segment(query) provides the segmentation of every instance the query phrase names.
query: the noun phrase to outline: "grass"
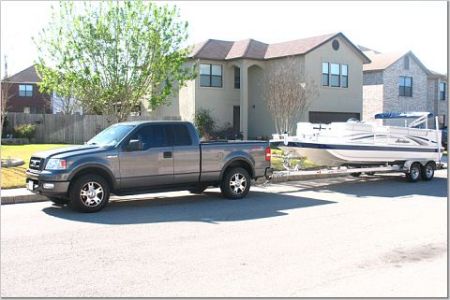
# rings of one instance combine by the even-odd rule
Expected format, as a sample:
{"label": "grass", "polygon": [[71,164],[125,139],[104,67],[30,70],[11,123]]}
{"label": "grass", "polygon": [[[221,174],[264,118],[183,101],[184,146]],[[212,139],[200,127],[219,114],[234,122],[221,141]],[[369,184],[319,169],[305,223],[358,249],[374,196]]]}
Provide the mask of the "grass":
{"label": "grass", "polygon": [[4,145],[0,146],[1,159],[14,158],[18,159],[22,159],[25,163],[24,165],[17,167],[7,168],[1,167],[1,188],[3,189],[25,187],[25,172],[28,167],[29,161],[31,156],[36,152],[48,150],[63,147],[70,146],[66,144],[31,144],[29,145]]}

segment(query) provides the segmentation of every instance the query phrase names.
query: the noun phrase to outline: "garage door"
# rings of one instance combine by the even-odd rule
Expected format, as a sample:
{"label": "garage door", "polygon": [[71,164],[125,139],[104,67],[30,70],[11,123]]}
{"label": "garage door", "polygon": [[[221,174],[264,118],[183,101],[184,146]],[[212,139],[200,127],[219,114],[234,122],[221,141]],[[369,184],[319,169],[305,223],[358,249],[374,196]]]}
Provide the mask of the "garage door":
{"label": "garage door", "polygon": [[360,114],[358,113],[346,112],[318,112],[310,111],[309,114],[309,122],[314,123],[321,123],[342,122],[346,122],[348,119],[353,118],[359,120],[360,120]]}

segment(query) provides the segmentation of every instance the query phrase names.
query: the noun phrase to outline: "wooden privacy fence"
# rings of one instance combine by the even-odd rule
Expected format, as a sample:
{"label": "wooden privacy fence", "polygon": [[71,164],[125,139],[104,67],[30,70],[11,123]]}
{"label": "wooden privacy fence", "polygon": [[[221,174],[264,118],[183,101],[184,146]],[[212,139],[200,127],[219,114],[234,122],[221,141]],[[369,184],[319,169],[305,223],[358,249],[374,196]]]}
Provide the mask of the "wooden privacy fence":
{"label": "wooden privacy fence", "polygon": [[[12,132],[13,128],[23,124],[35,124],[37,127],[35,137],[31,142],[40,143],[55,143],[82,144],[87,141],[102,130],[111,125],[118,122],[116,116],[96,115],[73,115],[51,114],[38,114],[16,113],[7,113],[7,123],[5,127],[6,132]],[[155,118],[151,116],[129,116],[128,121],[141,120],[154,120]]]}

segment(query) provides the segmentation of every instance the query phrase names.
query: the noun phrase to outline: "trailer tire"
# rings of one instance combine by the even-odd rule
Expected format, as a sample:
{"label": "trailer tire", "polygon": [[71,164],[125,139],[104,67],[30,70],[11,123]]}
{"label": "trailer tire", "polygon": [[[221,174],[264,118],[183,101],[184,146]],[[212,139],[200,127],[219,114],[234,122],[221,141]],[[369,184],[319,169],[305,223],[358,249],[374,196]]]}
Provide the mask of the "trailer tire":
{"label": "trailer tire", "polygon": [[406,174],[406,177],[409,182],[417,182],[419,179],[421,175],[421,167],[420,163],[416,162],[411,165],[409,170]]}
{"label": "trailer tire", "polygon": [[422,180],[427,181],[432,180],[434,176],[434,171],[436,167],[434,162],[428,162],[426,165],[421,167],[421,176]]}
{"label": "trailer tire", "polygon": [[227,170],[222,180],[220,187],[223,196],[229,199],[239,199],[244,198],[248,194],[250,187],[251,183],[251,179],[248,171],[243,168],[239,167],[234,167]]}

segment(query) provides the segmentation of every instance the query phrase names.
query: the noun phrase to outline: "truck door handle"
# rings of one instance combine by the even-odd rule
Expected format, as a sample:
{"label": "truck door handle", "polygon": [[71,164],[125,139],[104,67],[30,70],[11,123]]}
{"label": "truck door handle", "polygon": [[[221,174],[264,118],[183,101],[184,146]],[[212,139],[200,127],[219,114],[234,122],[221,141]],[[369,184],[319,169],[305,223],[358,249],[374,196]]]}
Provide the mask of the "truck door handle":
{"label": "truck door handle", "polygon": [[165,151],[163,154],[163,158],[172,158],[172,152],[170,151]]}

